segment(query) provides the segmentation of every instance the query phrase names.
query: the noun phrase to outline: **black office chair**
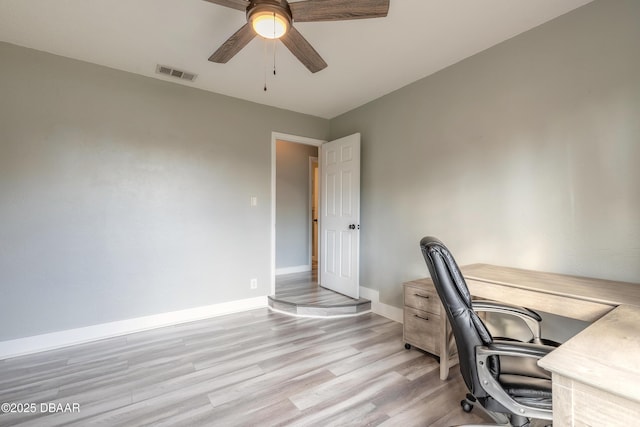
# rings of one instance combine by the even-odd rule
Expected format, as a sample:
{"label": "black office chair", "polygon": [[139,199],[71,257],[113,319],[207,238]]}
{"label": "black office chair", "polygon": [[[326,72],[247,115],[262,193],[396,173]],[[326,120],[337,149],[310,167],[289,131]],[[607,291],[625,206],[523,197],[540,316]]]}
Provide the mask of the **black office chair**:
{"label": "black office chair", "polygon": [[[456,342],[461,373],[469,392],[466,401],[462,401],[463,408],[476,400],[498,425],[524,427],[529,426],[530,418],[552,420],[551,376],[549,372],[537,366],[537,361],[556,347],[541,344],[539,328],[540,315],[525,308],[493,302],[473,302],[465,281],[453,257],[443,243],[434,237],[425,237],[419,243],[432,279],[451,325]],[[534,342],[528,343],[494,339],[475,311],[490,311],[513,315],[527,320],[527,324],[533,327]]]}

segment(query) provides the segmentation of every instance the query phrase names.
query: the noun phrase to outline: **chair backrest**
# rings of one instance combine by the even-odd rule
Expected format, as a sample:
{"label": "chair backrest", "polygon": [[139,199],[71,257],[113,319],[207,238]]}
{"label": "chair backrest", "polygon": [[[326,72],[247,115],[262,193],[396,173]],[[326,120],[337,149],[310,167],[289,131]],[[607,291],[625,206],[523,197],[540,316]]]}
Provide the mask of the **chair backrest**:
{"label": "chair backrest", "polygon": [[461,373],[469,391],[478,399],[487,396],[478,379],[476,364],[475,347],[489,344],[494,340],[482,321],[473,310],[471,297],[465,281],[454,258],[444,244],[435,237],[424,237],[420,243],[422,252],[433,282],[451,325],[456,342]]}

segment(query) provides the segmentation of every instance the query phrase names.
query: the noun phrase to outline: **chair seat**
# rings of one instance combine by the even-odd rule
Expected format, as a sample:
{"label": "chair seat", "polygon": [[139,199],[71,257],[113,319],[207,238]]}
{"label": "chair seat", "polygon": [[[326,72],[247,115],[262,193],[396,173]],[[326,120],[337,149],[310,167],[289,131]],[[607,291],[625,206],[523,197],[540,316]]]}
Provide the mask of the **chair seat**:
{"label": "chair seat", "polygon": [[498,380],[508,394],[515,400],[523,405],[532,406],[541,409],[552,409],[552,385],[551,380],[540,378],[536,378],[519,375],[503,374],[499,376]]}

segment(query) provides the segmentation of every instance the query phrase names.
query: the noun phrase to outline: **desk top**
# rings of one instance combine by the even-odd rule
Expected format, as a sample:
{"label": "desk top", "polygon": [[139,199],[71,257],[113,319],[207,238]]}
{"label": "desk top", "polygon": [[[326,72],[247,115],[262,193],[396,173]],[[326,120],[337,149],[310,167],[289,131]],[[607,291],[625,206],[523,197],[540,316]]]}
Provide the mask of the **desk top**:
{"label": "desk top", "polygon": [[616,308],[540,360],[539,365],[550,371],[591,386],[640,403],[640,334],[637,329],[640,322],[640,307],[621,305]]}
{"label": "desk top", "polygon": [[515,288],[599,303],[614,306],[625,304],[640,307],[640,284],[599,279],[568,275],[527,270],[484,264],[474,264],[460,267],[465,278],[482,282],[493,283]]}

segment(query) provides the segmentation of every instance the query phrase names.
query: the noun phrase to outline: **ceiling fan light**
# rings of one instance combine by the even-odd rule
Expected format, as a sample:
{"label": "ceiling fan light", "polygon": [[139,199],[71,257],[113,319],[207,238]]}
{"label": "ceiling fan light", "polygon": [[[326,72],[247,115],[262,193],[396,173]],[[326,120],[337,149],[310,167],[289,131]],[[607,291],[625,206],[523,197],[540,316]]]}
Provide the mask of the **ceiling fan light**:
{"label": "ceiling fan light", "polygon": [[257,34],[265,38],[272,39],[277,39],[283,36],[289,30],[289,22],[286,18],[275,12],[263,11],[265,12],[257,12],[251,16],[251,23],[254,30]]}

